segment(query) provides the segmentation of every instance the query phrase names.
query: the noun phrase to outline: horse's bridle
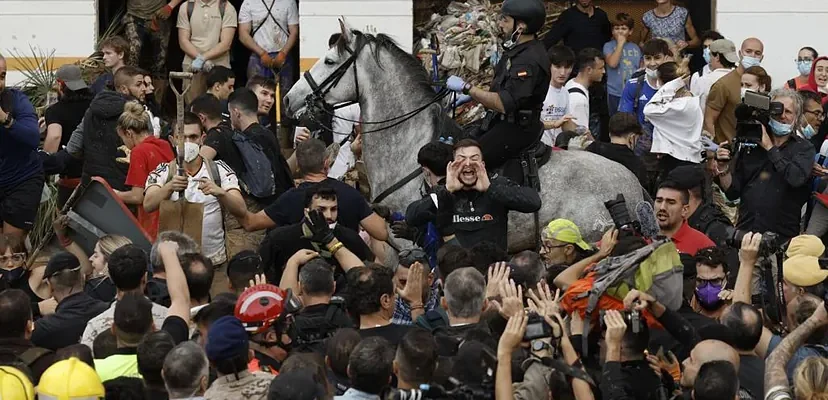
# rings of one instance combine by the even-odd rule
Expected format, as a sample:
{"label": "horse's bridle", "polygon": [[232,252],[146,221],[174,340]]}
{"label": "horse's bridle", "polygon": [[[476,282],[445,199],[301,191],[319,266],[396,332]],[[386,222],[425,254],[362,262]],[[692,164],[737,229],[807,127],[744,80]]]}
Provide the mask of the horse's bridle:
{"label": "horse's bridle", "polygon": [[303,75],[312,91],[305,99],[306,104],[309,109],[333,110],[345,107],[359,102],[357,101],[352,101],[325,108],[325,96],[335,87],[336,87],[351,66],[353,66],[354,78],[356,89],[356,97],[359,98],[359,84],[355,62],[366,42],[364,39],[359,41],[356,47],[353,51],[345,45],[345,49],[350,55],[333,73],[323,80],[321,84],[318,85],[308,70]]}

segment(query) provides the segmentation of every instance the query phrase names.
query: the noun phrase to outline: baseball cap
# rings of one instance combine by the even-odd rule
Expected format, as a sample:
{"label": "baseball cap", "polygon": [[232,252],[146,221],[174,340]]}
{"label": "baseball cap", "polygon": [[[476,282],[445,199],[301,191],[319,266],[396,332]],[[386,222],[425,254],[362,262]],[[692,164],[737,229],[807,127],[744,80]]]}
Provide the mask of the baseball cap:
{"label": "baseball cap", "polygon": [[819,237],[812,235],[800,235],[791,239],[790,243],[786,252],[787,257],[792,257],[796,255],[806,255],[816,257],[821,257],[825,251],[825,247]]}
{"label": "baseball cap", "polygon": [[67,88],[73,91],[83,89],[88,87],[82,76],[82,71],[77,65],[71,64],[66,64],[59,68],[55,75],[56,79],[64,83]]}
{"label": "baseball cap", "polygon": [[821,270],[818,258],[810,255],[794,255],[783,262],[783,276],[785,280],[794,285],[802,287],[807,287],[816,285],[824,281],[828,276],[828,270]]}
{"label": "baseball cap", "polygon": [[429,260],[428,255],[424,250],[417,248],[402,250],[399,254],[399,264],[405,268],[410,268],[414,262],[419,262],[425,267],[430,268],[430,264]]}
{"label": "baseball cap", "polygon": [[735,45],[732,41],[725,39],[718,39],[711,43],[709,47],[711,53],[715,53],[722,54],[729,62],[734,63],[739,63],[739,57]]}
{"label": "baseball cap", "polygon": [[575,245],[584,250],[588,250],[592,247],[586,242],[583,239],[579,229],[575,223],[566,219],[555,219],[546,226],[545,233],[547,238],[554,239],[561,242]]}
{"label": "baseball cap", "polygon": [[70,253],[62,251],[51,257],[47,264],[44,274],[44,279],[50,278],[55,275],[63,271],[76,270],[80,268],[80,262],[76,256]]}
{"label": "baseball cap", "polygon": [[249,336],[240,320],[232,316],[225,316],[216,320],[209,328],[205,350],[207,356],[210,361],[221,361],[230,360],[242,355],[247,354],[249,347]]}

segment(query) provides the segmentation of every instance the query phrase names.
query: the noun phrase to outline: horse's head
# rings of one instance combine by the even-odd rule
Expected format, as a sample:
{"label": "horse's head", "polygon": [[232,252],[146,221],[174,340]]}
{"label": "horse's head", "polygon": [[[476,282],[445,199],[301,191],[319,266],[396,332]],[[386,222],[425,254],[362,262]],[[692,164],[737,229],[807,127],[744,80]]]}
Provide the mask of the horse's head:
{"label": "horse's head", "polygon": [[356,62],[364,45],[363,39],[348,26],[344,19],[340,19],[341,36],[338,42],[331,46],[324,55],[306,72],[301,76],[284,98],[285,108],[289,116],[295,116],[305,112],[310,101],[337,104],[358,100],[358,83],[356,79]]}

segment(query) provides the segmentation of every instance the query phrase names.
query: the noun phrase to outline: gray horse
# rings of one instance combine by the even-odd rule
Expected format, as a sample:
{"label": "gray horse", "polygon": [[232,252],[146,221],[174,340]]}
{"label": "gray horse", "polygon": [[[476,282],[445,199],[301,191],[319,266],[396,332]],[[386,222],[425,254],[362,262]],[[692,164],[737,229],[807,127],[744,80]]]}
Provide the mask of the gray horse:
{"label": "gray horse", "polygon": [[[363,156],[374,197],[420,167],[415,160],[418,150],[441,133],[454,133],[458,128],[449,122],[441,104],[435,101],[435,92],[425,70],[416,58],[402,50],[389,38],[383,35],[370,35],[351,30],[341,19],[342,40],[325,54],[308,72],[312,79],[312,85],[303,76],[285,97],[284,102],[288,115],[299,115],[307,110],[307,100],[316,94],[330,104],[358,101],[361,107],[363,122]],[[550,161],[540,169],[542,207],[539,214],[542,225],[556,218],[568,218],[578,225],[588,240],[596,240],[613,224],[603,203],[623,193],[633,217],[635,204],[643,200],[642,189],[635,176],[620,164],[585,151],[554,151]],[[509,252],[533,248],[536,238],[532,215],[512,212],[509,223]],[[411,202],[420,198],[421,179],[414,179],[389,195],[381,203],[395,210],[404,210]],[[409,119],[394,118],[422,109]]]}

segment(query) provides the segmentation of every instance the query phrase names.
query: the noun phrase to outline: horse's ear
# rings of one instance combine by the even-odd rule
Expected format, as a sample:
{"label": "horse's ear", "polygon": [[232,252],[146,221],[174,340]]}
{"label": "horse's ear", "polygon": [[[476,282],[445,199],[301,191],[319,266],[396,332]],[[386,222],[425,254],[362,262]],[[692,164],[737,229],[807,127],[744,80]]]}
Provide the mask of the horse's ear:
{"label": "horse's ear", "polygon": [[351,43],[353,40],[353,33],[351,28],[345,20],[345,16],[341,16],[338,20],[340,25],[341,31],[342,36],[346,43]]}

